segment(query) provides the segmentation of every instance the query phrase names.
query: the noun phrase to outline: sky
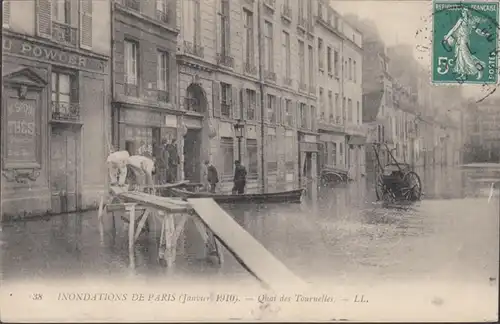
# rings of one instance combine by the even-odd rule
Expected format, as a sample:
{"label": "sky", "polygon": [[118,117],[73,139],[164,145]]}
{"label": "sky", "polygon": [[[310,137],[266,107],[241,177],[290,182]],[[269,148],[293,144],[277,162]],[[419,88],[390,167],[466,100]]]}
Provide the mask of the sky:
{"label": "sky", "polygon": [[[412,45],[414,49],[414,56],[419,62],[423,66],[430,71],[431,57],[432,14],[432,0],[331,0],[332,7],[342,14],[355,14],[362,18],[367,18],[373,21],[377,25],[379,33],[387,46],[404,43]],[[487,90],[478,85],[461,85],[464,95],[473,99],[480,99],[485,95]]]}

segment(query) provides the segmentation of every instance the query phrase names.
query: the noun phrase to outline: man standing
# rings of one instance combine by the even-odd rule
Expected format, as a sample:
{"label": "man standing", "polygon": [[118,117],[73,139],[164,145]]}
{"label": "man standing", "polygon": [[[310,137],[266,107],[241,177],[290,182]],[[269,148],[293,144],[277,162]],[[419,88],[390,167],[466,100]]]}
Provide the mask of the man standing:
{"label": "man standing", "polygon": [[246,180],[247,172],[245,167],[243,166],[239,160],[236,160],[235,163],[234,185],[232,192],[234,195],[235,193],[242,194],[245,192]]}
{"label": "man standing", "polygon": [[217,169],[207,160],[206,159],[204,163],[206,167],[206,180],[207,182],[210,186],[209,190],[212,194],[216,192],[216,186],[219,181]]}

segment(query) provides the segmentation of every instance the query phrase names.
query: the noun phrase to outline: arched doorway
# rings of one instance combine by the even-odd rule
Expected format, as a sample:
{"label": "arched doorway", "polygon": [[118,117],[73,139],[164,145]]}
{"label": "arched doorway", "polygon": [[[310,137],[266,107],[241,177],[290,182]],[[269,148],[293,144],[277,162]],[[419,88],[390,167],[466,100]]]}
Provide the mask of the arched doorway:
{"label": "arched doorway", "polygon": [[208,117],[208,105],[205,92],[199,83],[193,83],[188,86],[184,100],[184,104],[186,111],[194,113],[185,117],[187,122],[187,131],[184,137],[184,144],[183,148],[184,160],[183,166],[184,170],[184,179],[193,182],[201,182],[202,173],[201,169],[203,160],[207,158],[204,152],[207,145],[203,142],[208,141],[206,131],[206,125]]}

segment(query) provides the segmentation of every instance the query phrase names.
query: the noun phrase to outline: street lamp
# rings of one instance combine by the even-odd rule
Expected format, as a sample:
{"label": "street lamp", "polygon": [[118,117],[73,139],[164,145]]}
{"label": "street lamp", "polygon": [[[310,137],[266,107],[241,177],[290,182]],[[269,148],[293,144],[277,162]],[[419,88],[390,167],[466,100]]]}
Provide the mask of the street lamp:
{"label": "street lamp", "polygon": [[241,163],[241,141],[244,136],[243,132],[245,125],[244,125],[242,120],[240,119],[238,119],[236,124],[234,124],[235,134],[238,140],[238,159]]}

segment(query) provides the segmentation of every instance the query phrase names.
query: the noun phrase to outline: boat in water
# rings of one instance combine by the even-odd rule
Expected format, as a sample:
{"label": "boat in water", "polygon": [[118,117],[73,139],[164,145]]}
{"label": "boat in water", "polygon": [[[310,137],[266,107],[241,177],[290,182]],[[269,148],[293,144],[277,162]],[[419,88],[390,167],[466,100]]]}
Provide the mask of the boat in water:
{"label": "boat in water", "polygon": [[256,204],[271,203],[300,203],[305,189],[298,189],[286,191],[267,193],[243,194],[215,194],[207,192],[194,192],[179,188],[169,188],[168,191],[174,196],[186,199],[191,198],[213,198],[218,203],[226,204],[239,203],[252,203]]}

